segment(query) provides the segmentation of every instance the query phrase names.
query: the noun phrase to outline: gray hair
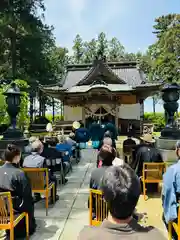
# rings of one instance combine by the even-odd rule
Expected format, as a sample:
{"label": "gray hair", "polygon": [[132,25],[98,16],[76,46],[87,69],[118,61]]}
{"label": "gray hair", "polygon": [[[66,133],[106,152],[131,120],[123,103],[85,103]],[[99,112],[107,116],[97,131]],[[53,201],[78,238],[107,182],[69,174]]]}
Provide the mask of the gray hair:
{"label": "gray hair", "polygon": [[106,145],[112,146],[112,139],[109,137],[105,137],[103,140],[103,144],[108,144]]}
{"label": "gray hair", "polygon": [[40,140],[37,140],[33,142],[31,146],[32,150],[32,152],[38,152],[42,149],[43,145]]}
{"label": "gray hair", "polygon": [[75,135],[72,131],[69,135],[70,138],[74,137]]}
{"label": "gray hair", "polygon": [[29,143],[31,144],[37,140],[37,137],[33,136],[29,138]]}

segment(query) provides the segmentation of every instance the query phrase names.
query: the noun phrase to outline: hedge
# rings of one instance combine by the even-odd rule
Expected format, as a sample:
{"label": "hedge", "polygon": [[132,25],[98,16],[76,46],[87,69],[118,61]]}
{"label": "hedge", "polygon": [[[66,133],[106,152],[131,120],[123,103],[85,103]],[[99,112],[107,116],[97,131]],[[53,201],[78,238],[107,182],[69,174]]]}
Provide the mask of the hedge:
{"label": "hedge", "polygon": [[161,131],[165,126],[165,122],[164,113],[155,113],[157,114],[151,113],[145,113],[144,116],[144,120],[147,120],[153,123],[154,123],[154,131],[157,132]]}

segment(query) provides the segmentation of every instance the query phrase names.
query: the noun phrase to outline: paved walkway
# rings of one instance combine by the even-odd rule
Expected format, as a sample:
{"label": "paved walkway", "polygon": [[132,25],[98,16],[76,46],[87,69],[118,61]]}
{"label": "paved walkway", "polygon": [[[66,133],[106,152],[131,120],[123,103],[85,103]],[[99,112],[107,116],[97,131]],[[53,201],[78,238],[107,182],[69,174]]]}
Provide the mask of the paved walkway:
{"label": "paved walkway", "polygon": [[36,233],[30,238],[33,240],[70,240],[77,239],[77,237],[84,225],[88,225],[89,220],[87,204],[88,197],[89,191],[89,181],[92,169],[96,167],[96,154],[95,150],[90,149],[86,149],[82,151],[82,158],[79,164],[73,166],[73,171],[68,178],[69,180],[67,184],[60,189],[58,187],[58,195],[60,196],[60,200],[54,206],[50,206],[48,215],[46,218],[45,212],[45,208],[44,201],[39,202],[35,207],[35,216],[37,221],[38,227]]}

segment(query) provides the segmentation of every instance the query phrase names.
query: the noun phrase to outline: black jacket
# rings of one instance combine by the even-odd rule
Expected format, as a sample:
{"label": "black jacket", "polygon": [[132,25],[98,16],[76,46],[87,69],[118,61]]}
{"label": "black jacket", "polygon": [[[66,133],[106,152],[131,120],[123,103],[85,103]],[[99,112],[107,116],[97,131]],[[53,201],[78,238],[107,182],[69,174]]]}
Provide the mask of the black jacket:
{"label": "black jacket", "polygon": [[[7,191],[11,192],[13,204],[13,209],[14,207],[15,212],[19,213],[23,212],[27,212],[29,216],[29,227],[30,233],[33,233],[36,227],[36,225],[34,215],[34,206],[31,187],[29,179],[27,177],[23,171],[14,165],[10,163],[6,163],[1,167],[0,168],[0,190],[1,192],[5,192]],[[22,221],[16,226],[15,231],[15,236],[18,237],[24,237],[26,233],[25,232],[25,221]]]}
{"label": "black jacket", "polygon": [[135,160],[133,161],[131,166],[135,171],[138,176],[140,176],[142,175],[143,163],[145,162],[149,163],[154,162],[160,163],[163,162],[163,159],[161,154],[159,150],[151,145],[141,144],[142,145],[137,145],[135,150],[136,156]]}

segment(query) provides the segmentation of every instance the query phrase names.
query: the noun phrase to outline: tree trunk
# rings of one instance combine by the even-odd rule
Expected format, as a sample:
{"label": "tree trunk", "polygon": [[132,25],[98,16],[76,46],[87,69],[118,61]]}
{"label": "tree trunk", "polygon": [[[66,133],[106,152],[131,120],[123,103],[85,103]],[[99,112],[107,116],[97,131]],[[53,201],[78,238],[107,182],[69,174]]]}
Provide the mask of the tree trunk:
{"label": "tree trunk", "polygon": [[33,121],[33,97],[31,92],[30,94],[30,123],[34,122]]}
{"label": "tree trunk", "polygon": [[52,119],[54,123],[55,117],[55,105],[54,98],[52,98],[52,104],[53,110],[52,108],[53,112],[53,118]]}
{"label": "tree trunk", "polygon": [[16,78],[16,72],[17,74],[16,67],[16,59],[17,61],[16,56],[16,33],[13,33],[13,35],[10,40],[11,42],[11,61],[12,73],[12,77],[14,81]]}
{"label": "tree trunk", "polygon": [[151,98],[153,99],[153,114],[156,115],[156,102],[155,97]]}

